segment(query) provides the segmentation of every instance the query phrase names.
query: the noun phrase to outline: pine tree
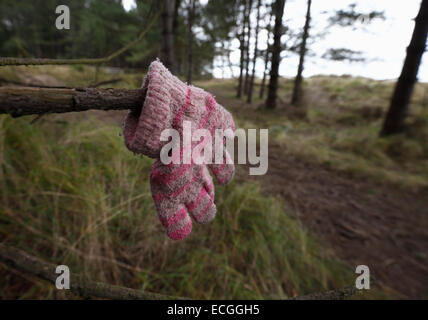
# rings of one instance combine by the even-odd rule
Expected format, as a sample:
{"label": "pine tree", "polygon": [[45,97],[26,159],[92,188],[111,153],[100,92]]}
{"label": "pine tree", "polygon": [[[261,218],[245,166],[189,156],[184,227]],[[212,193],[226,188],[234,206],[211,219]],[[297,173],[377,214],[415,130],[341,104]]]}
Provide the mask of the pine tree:
{"label": "pine tree", "polygon": [[247,24],[247,15],[246,17],[248,2],[247,4],[247,0],[242,0],[243,4],[242,15],[242,21],[243,23],[239,39],[240,41],[240,71],[238,83],[237,94],[237,98],[241,98],[242,96],[243,84],[243,76],[245,64],[245,32]]}
{"label": "pine tree", "polygon": [[272,54],[270,75],[270,79],[268,89],[268,95],[266,103],[266,107],[270,109],[276,108],[277,92],[278,86],[279,68],[282,48],[281,47],[281,37],[283,33],[283,26],[282,22],[283,14],[284,10],[285,0],[276,0],[273,9],[275,15],[274,38],[274,42],[272,48]]}
{"label": "pine tree", "polygon": [[170,69],[171,72],[175,72],[175,66],[174,43],[174,37],[173,28],[174,14],[173,16],[175,5],[175,0],[166,0],[164,6],[162,16],[162,47],[161,58],[166,67]]}
{"label": "pine tree", "polygon": [[192,80],[193,64],[193,35],[192,31],[194,15],[195,10],[196,0],[189,0],[188,11],[188,61],[187,80],[187,84],[191,84]]}
{"label": "pine tree", "polygon": [[407,54],[400,77],[397,82],[391,101],[390,107],[385,119],[381,133],[382,136],[385,136],[402,132],[405,128],[405,121],[408,111],[409,105],[413,92],[414,86],[417,81],[417,76],[422,57],[425,50],[428,27],[428,0],[422,0],[420,10],[415,20],[415,25],[412,38],[410,44],[407,49]]}
{"label": "pine tree", "polygon": [[258,5],[257,14],[257,19],[255,32],[255,36],[256,38],[254,51],[253,56],[253,64],[252,73],[249,85],[247,101],[249,103],[253,102],[252,101],[253,89],[254,85],[255,73],[256,64],[258,56],[258,35],[259,31],[260,15],[261,0],[258,0],[257,7]]}
{"label": "pine tree", "polygon": [[295,79],[294,85],[291,102],[292,105],[298,105],[301,101],[302,95],[301,91],[302,81],[302,75],[304,67],[304,62],[306,54],[307,48],[306,49],[307,40],[309,36],[309,32],[311,16],[311,6],[312,0],[308,0],[307,5],[307,11],[305,24],[304,26],[302,40],[300,48],[299,59],[299,63],[297,75]]}
{"label": "pine tree", "polygon": [[259,96],[260,99],[263,99],[264,95],[266,79],[267,75],[269,72],[268,66],[270,60],[271,50],[270,42],[272,27],[271,28],[272,23],[273,15],[271,12],[270,16],[269,21],[267,28],[268,33],[267,38],[267,46],[265,54],[265,66],[264,70],[263,77],[260,89]]}

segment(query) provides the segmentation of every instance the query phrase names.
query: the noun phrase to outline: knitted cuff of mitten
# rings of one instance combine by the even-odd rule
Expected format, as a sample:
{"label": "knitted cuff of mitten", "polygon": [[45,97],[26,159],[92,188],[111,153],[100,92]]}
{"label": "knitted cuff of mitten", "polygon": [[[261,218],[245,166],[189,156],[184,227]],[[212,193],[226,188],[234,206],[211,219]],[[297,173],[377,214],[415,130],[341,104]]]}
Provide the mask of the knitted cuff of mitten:
{"label": "knitted cuff of mitten", "polygon": [[[206,115],[206,108],[207,104],[214,104],[214,109],[213,118],[224,118],[226,114],[229,121],[225,122],[233,122],[233,118],[224,108],[216,103],[213,97],[202,89],[188,85],[170,73],[158,59],[149,65],[149,70],[143,82],[142,88],[145,93],[144,100],[141,108],[129,111],[124,123],[124,134],[126,147],[136,153],[140,153],[153,158],[159,158],[161,148],[166,142],[160,140],[162,131],[169,128],[180,129],[184,120],[188,120],[196,124],[196,128],[200,127],[204,128],[204,125],[200,126],[202,118]],[[224,124],[226,119],[217,119],[219,122]]]}
{"label": "knitted cuff of mitten", "polygon": [[164,143],[159,139],[163,130],[171,127],[172,115],[171,105],[174,104],[171,100],[180,99],[186,92],[186,85],[171,75],[167,69],[158,61],[154,61],[150,66],[147,74],[143,81],[142,89],[144,90],[144,100],[140,109],[130,110],[125,119],[123,131],[126,145],[128,149],[136,153],[140,153],[153,158],[158,158],[161,148]]}

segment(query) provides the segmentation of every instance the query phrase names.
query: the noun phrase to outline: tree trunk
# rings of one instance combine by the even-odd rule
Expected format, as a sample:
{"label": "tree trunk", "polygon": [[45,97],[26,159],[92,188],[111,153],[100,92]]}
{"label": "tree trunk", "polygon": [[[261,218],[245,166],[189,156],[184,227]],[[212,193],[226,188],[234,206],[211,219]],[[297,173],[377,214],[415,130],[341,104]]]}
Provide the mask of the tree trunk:
{"label": "tree trunk", "polygon": [[253,89],[254,85],[255,73],[256,64],[258,53],[258,48],[257,50],[258,44],[258,36],[259,30],[260,14],[261,0],[258,0],[257,7],[258,5],[257,14],[257,18],[255,36],[256,38],[254,51],[253,58],[253,64],[252,73],[249,85],[247,102],[250,103],[252,102]]}
{"label": "tree trunk", "polygon": [[420,10],[415,20],[415,25],[413,35],[410,44],[407,49],[407,53],[401,74],[397,82],[392,98],[389,110],[386,116],[381,133],[382,136],[386,136],[404,131],[405,127],[405,119],[407,115],[410,101],[413,93],[414,85],[416,83],[418,71],[423,54],[425,50],[428,27],[428,0],[422,0]]}
{"label": "tree trunk", "polygon": [[265,67],[263,75],[263,77],[260,89],[259,98],[262,99],[263,99],[264,95],[266,78],[267,77],[269,60],[271,51],[270,42],[270,38],[272,29],[271,26],[272,22],[273,14],[271,13],[269,21],[269,24],[267,29],[268,33],[267,38],[267,47],[265,55]]}
{"label": "tree trunk", "polygon": [[180,74],[184,74],[184,71],[183,71],[186,58],[185,56],[186,52],[184,54],[182,48],[184,46],[180,46],[180,49],[177,48],[178,39],[179,23],[179,11],[181,4],[182,0],[175,0],[173,13],[172,28],[171,30],[173,35],[173,45],[175,49],[174,51],[176,52],[174,57],[175,61],[175,72]]}
{"label": "tree trunk", "polygon": [[309,36],[309,32],[311,16],[311,6],[312,0],[308,0],[307,4],[307,8],[306,21],[304,27],[301,46],[300,47],[300,56],[298,70],[295,80],[294,85],[291,103],[293,105],[299,105],[301,101],[302,97],[302,72],[303,74],[305,56],[307,51],[307,40]]}
{"label": "tree trunk", "polygon": [[247,1],[243,0],[244,4],[244,5],[242,13],[242,22],[243,20],[242,31],[240,37],[240,71],[238,84],[237,93],[237,98],[241,98],[242,94],[243,82],[244,62],[245,58],[245,34],[246,22],[247,20],[246,15]]}
{"label": "tree trunk", "polygon": [[244,89],[244,94],[248,94],[249,76],[250,56],[250,50],[251,30],[251,21],[250,17],[252,9],[253,1],[254,0],[249,0],[249,5],[247,15],[247,34],[246,49],[245,47],[246,53],[246,61],[245,66],[246,72],[245,76]]}
{"label": "tree trunk", "polygon": [[173,18],[172,29],[174,40],[175,42],[178,34],[179,20],[179,10],[181,3],[182,0],[175,0]]}
{"label": "tree trunk", "polygon": [[175,0],[166,0],[164,6],[162,17],[162,58],[163,62],[167,68],[169,68],[171,72],[175,73],[175,68],[174,43],[173,22],[173,13],[175,6]]}
{"label": "tree trunk", "polygon": [[270,79],[268,89],[268,95],[266,103],[266,107],[269,109],[274,109],[276,106],[277,95],[278,81],[278,76],[280,60],[281,48],[281,38],[283,31],[282,19],[284,10],[285,0],[276,0],[273,8],[275,15],[274,38],[274,42],[272,48],[272,55],[271,64]]}
{"label": "tree trunk", "polygon": [[195,7],[195,4],[196,0],[190,0],[188,10],[188,61],[187,80],[187,84],[191,84],[192,80],[193,62],[193,35],[192,30]]}

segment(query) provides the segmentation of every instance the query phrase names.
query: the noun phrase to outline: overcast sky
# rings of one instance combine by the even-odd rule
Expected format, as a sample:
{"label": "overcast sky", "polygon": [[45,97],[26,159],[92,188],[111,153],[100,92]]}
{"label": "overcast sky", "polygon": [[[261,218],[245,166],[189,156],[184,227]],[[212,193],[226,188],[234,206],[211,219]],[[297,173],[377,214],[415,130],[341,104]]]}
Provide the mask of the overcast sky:
{"label": "overcast sky", "polygon": [[[405,55],[406,49],[410,41],[414,25],[414,19],[417,15],[421,0],[312,0],[312,32],[317,33],[323,31],[327,24],[328,15],[338,9],[345,8],[352,3],[358,3],[357,10],[366,13],[374,10],[385,12],[386,19],[373,22],[364,28],[360,25],[358,29],[336,27],[329,29],[329,33],[322,39],[310,45],[309,49],[314,53],[314,57],[308,57],[305,64],[304,76],[306,77],[317,74],[333,74],[338,75],[345,74],[368,77],[376,79],[394,79],[399,76]],[[306,11],[306,0],[286,0],[283,23],[295,30],[303,28]],[[358,51],[362,51],[368,61],[363,63],[335,62],[326,60],[320,58],[328,48],[347,48]],[[294,76],[297,70],[298,56],[290,56],[282,60],[279,71],[281,76]],[[420,81],[428,82],[428,59],[425,54],[419,73]],[[233,43],[233,51],[231,55],[232,62],[239,65],[239,43],[236,39]],[[230,77],[230,69],[215,68],[214,73],[215,77]],[[259,49],[266,49],[266,32],[259,32]],[[128,10],[135,5],[135,0],[123,0],[124,7]],[[262,75],[264,65],[261,59],[256,66],[258,76]],[[234,73],[235,77],[239,71],[237,67]],[[285,35],[282,40],[288,41]],[[216,66],[221,61],[215,61]],[[208,0],[201,0],[203,4]]]}

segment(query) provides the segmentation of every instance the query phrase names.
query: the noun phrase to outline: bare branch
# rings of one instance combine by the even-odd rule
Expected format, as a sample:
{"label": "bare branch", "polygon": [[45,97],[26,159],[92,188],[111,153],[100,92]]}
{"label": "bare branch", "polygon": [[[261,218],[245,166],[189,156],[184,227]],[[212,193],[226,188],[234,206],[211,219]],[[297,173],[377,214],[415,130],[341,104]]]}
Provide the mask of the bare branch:
{"label": "bare branch", "polygon": [[[99,282],[95,282],[87,279],[83,276],[75,273],[70,272],[70,290],[76,294],[85,297],[94,297],[117,300],[181,300],[186,298],[170,296],[144,291],[135,290],[130,288],[122,287]],[[37,258],[25,252],[13,247],[0,243],[0,260],[9,266],[19,270],[25,273],[31,274],[55,284],[58,274],[55,274],[56,266],[52,264],[44,262]]]}
{"label": "bare branch", "polygon": [[343,300],[347,298],[356,294],[357,293],[357,289],[353,286],[349,286],[349,287],[318,293],[309,294],[304,296],[300,296],[292,298],[291,300]]}
{"label": "bare branch", "polygon": [[0,114],[10,114],[15,117],[34,114],[57,113],[75,112],[84,111],[92,109],[105,110],[121,110],[141,108],[144,100],[144,94],[142,89],[114,89],[110,88],[106,89],[86,88],[65,88],[61,89],[53,88],[4,87],[0,89]]}
{"label": "bare branch", "polygon": [[108,80],[102,81],[95,83],[89,85],[89,88],[96,88],[104,85],[117,83],[125,80],[122,78],[113,78]]}

